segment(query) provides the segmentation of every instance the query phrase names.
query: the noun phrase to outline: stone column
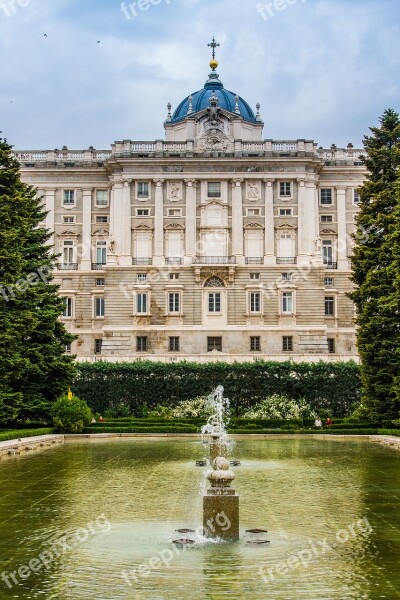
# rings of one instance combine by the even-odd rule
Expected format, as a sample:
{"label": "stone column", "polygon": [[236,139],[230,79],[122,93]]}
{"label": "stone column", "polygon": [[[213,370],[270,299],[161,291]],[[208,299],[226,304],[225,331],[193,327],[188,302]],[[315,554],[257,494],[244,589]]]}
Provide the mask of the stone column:
{"label": "stone column", "polygon": [[316,184],[312,181],[308,181],[306,184],[306,240],[307,254],[311,257],[315,254],[317,236],[319,236],[318,209],[316,203]]}
{"label": "stone column", "polygon": [[51,237],[48,242],[49,244],[54,245],[55,241],[54,239],[55,219],[55,190],[45,190],[45,203],[46,211],[48,211],[45,222],[46,222],[46,229],[50,230],[52,233]]}
{"label": "stone column", "polygon": [[132,266],[132,253],[131,242],[132,238],[131,227],[131,180],[124,180],[123,185],[120,212],[120,246],[118,250],[119,266]]}
{"label": "stone column", "polygon": [[306,194],[305,179],[298,179],[298,249],[298,258],[300,263],[305,261],[307,257],[308,252],[307,241],[307,219]]}
{"label": "stone column", "polygon": [[265,265],[276,265],[275,246],[274,210],[273,199],[273,187],[275,179],[264,179],[265,187],[265,237],[264,250],[265,254],[264,261]]}
{"label": "stone column", "polygon": [[239,265],[244,265],[244,232],[243,211],[242,188],[243,179],[234,179],[232,182],[232,229],[231,227],[232,235],[232,255],[235,256]]}
{"label": "stone column", "polygon": [[164,213],[163,190],[164,179],[154,179],[154,183],[156,184],[155,195],[155,210],[154,233],[154,253],[153,264],[156,266],[162,266],[165,264],[164,247]]}
{"label": "stone column", "polygon": [[347,254],[347,236],[346,213],[346,187],[336,187],[337,201],[337,216],[338,232],[337,255],[338,269],[347,270],[349,269],[349,264]]}
{"label": "stone column", "polygon": [[107,256],[107,265],[116,266],[118,263],[117,255],[120,253],[121,243],[122,216],[123,182],[114,182],[111,192],[110,205],[110,229],[109,242]]}
{"label": "stone column", "polygon": [[316,240],[318,233],[316,229],[316,224],[315,187],[315,183],[306,181],[305,179],[299,178],[298,181],[299,185],[298,194],[298,253],[299,263],[305,262],[309,262],[315,254]]}
{"label": "stone column", "polygon": [[197,224],[196,187],[196,180],[185,180],[186,188],[186,218],[185,220],[186,224],[185,237],[185,262],[189,263],[196,254]]}
{"label": "stone column", "polygon": [[81,270],[91,270],[92,234],[92,229],[91,225],[92,217],[92,189],[84,189],[82,195],[82,241],[81,264],[80,266]]}

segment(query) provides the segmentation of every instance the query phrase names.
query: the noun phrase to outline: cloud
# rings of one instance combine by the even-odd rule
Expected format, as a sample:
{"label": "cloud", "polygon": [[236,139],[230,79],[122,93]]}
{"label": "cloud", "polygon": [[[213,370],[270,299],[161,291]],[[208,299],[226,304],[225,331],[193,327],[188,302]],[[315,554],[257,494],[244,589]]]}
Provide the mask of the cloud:
{"label": "cloud", "polygon": [[363,136],[388,106],[399,109],[400,87],[400,29],[399,25],[400,7],[397,0],[312,0],[293,2],[265,21],[257,11],[257,2],[237,0],[162,0],[127,20],[118,0],[30,0],[25,8],[16,1],[16,12],[9,16],[0,8],[0,76],[2,84],[0,92],[1,130],[19,148],[52,148],[64,145],[77,149],[92,146],[108,148],[115,139],[153,139],[162,137],[167,102],[171,101],[174,107],[186,96],[203,86],[209,71],[210,49],[206,47],[214,33],[221,45],[218,49],[219,73],[226,87],[241,95],[253,106],[260,100],[265,124],[264,137],[278,139],[312,138],[322,145],[360,143]]}

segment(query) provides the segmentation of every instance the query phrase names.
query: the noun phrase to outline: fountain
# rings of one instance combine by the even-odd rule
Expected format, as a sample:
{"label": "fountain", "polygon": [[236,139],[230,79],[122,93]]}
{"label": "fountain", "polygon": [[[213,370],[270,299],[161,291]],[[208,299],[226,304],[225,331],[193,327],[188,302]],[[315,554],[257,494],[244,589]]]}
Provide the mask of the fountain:
{"label": "fountain", "polygon": [[226,430],[227,418],[227,412],[229,408],[229,400],[223,396],[224,388],[220,385],[208,396],[208,406],[211,414],[206,425],[202,427],[203,443],[207,443],[205,436],[209,436],[210,464],[211,468],[205,475],[211,486],[203,496],[203,528],[206,536],[236,541],[239,537],[239,497],[231,486],[231,484],[235,477],[234,473],[230,469],[230,463],[226,458],[231,446]]}

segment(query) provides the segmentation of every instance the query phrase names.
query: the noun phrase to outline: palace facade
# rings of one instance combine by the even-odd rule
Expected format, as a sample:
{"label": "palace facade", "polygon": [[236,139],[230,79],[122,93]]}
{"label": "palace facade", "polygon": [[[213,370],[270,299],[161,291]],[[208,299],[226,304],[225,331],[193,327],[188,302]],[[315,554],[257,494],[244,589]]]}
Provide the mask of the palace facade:
{"label": "palace facade", "polygon": [[357,190],[367,174],[359,157],[364,151],[349,147],[323,149],[311,140],[265,140],[259,104],[254,111],[240,96],[225,89],[216,71],[218,63],[213,58],[210,77],[201,90],[183,99],[173,114],[169,105],[165,125],[166,140],[114,142],[110,150],[89,150],[14,151],[21,165],[23,180],[37,187],[47,209],[46,226],[52,233],[56,252],[60,254],[55,276],[65,303],[63,319],[68,329],[79,337],[67,351],[77,355],[80,360],[150,360],[243,361],[256,359],[309,361],[357,359],[353,304],[346,295],[351,288],[349,257],[354,243],[351,237],[359,202]]}

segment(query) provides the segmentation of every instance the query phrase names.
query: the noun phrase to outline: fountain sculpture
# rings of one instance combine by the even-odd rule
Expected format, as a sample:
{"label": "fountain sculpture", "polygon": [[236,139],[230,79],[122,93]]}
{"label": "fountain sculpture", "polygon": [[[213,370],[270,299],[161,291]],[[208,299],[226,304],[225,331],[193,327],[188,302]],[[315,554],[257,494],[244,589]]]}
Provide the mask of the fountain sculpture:
{"label": "fountain sculpture", "polygon": [[226,457],[230,449],[230,442],[226,432],[227,421],[226,417],[229,406],[229,400],[223,396],[224,388],[219,385],[208,398],[208,403],[211,415],[208,420],[206,425],[202,427],[203,442],[208,438],[210,453],[209,463],[212,468],[207,471],[205,475],[211,486],[203,497],[203,525],[204,531],[208,537],[216,537],[224,539],[235,540],[239,539],[239,497],[231,486],[235,476]]}

